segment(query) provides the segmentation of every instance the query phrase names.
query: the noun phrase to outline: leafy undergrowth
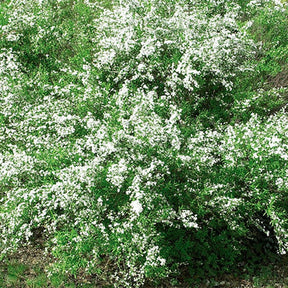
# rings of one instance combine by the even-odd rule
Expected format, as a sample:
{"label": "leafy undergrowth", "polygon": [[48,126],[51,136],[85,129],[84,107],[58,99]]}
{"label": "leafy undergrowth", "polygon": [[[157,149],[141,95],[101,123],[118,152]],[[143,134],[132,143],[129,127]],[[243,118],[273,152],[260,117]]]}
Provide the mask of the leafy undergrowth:
{"label": "leafy undergrowth", "polygon": [[[16,254],[12,255],[5,262],[0,263],[0,287],[23,288],[35,288],[56,287],[60,288],[69,287],[87,287],[108,288],[112,287],[111,283],[103,281],[103,276],[100,280],[96,275],[79,274],[76,278],[68,274],[67,275],[53,274],[48,277],[46,272],[49,267],[55,260],[50,254],[45,253],[43,247],[39,244],[20,249]],[[186,283],[184,278],[180,278],[171,282],[169,279],[162,281],[156,288],[188,288],[192,287],[203,288],[213,287],[230,288],[250,288],[254,287],[277,288],[284,288],[288,287],[288,255],[282,255],[277,258],[273,258],[253,269],[247,267],[243,263],[239,264],[240,267],[238,272],[233,274],[227,273],[219,277],[196,281],[192,284]],[[146,288],[156,287],[154,283],[147,282],[144,286]],[[106,265],[103,269],[109,269]]]}

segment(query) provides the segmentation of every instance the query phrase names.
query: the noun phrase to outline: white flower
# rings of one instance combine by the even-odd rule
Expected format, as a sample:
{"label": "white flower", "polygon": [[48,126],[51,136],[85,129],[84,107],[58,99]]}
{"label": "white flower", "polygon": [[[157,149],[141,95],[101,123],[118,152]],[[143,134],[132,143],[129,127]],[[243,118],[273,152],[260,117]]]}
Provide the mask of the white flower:
{"label": "white flower", "polygon": [[184,226],[184,227],[189,228],[199,228],[199,227],[196,221],[197,219],[197,215],[195,215],[189,210],[182,210],[180,213],[180,219],[181,219]]}
{"label": "white flower", "polygon": [[138,201],[140,200],[135,200],[131,202],[132,211],[134,211],[138,216],[143,210],[142,204]]}
{"label": "white flower", "polygon": [[124,176],[128,168],[124,159],[121,159],[118,164],[114,164],[108,168],[107,180],[111,182],[111,183],[119,188],[121,188],[123,181],[124,183],[125,178]]}
{"label": "white flower", "polygon": [[17,41],[19,39],[19,35],[12,34],[8,34],[7,36],[7,40],[10,41]]}
{"label": "white flower", "polygon": [[140,72],[144,72],[146,67],[145,66],[143,63],[140,63],[137,68],[138,71]]}

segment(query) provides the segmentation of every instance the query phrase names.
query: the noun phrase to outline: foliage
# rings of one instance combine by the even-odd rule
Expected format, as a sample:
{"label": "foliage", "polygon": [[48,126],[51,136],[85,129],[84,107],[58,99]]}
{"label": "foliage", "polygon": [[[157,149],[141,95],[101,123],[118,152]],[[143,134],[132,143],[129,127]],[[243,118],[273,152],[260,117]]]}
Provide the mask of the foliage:
{"label": "foliage", "polygon": [[[40,0],[34,1],[12,0],[1,4],[0,79],[1,83],[0,132],[0,229],[1,255],[2,259],[20,247],[43,237],[47,252],[51,252],[57,260],[49,273],[60,272],[76,275],[81,271],[102,276],[104,267],[109,267],[107,278],[117,287],[141,287],[146,280],[157,281],[187,270],[191,279],[219,273],[237,266],[237,261],[258,261],[271,253],[283,253],[287,252],[288,226],[287,220],[288,154],[287,89],[285,85],[257,86],[250,79],[261,82],[267,76],[286,72],[287,40],[284,23],[279,40],[276,31],[277,19],[285,19],[287,11],[286,5],[276,1],[221,1],[179,0],[169,1],[155,0],[102,2],[85,0]],[[267,41],[262,49],[258,44],[263,32]],[[265,21],[268,12],[276,17]],[[276,58],[277,67],[272,66]]]}

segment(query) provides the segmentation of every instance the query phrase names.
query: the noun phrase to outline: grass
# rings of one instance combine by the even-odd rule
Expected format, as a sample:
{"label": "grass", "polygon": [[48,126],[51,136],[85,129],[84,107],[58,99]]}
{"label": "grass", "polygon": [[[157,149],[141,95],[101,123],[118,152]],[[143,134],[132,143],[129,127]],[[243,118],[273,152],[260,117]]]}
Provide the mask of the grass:
{"label": "grass", "polygon": [[40,288],[57,287],[61,288],[67,287],[71,288],[78,287],[98,287],[100,286],[91,283],[86,279],[73,279],[68,276],[58,275],[54,275],[48,278],[45,272],[45,268],[38,265],[41,263],[36,264],[22,263],[16,259],[10,259],[7,264],[2,263],[0,269],[0,287],[2,288],[6,287],[17,288]]}
{"label": "grass", "polygon": [[[64,275],[54,274],[49,278],[45,271],[53,261],[52,257],[44,254],[43,248],[35,246],[31,246],[20,250],[0,264],[0,287],[3,288],[50,288],[54,287],[61,288],[78,288],[76,287],[90,288],[94,287],[101,288],[105,288],[112,287],[105,283],[101,282],[96,276],[79,275],[77,278],[70,275]],[[230,288],[277,288],[288,288],[288,255],[280,256],[269,263],[262,264],[259,268],[252,271],[247,270],[242,268],[237,275],[228,273],[218,278],[204,280],[200,283],[196,284],[183,284],[179,279],[178,284],[172,285],[168,282],[162,284],[159,288],[168,288],[179,287],[188,288],[192,287],[205,288],[211,287]],[[147,283],[143,288],[150,288],[154,287]]]}

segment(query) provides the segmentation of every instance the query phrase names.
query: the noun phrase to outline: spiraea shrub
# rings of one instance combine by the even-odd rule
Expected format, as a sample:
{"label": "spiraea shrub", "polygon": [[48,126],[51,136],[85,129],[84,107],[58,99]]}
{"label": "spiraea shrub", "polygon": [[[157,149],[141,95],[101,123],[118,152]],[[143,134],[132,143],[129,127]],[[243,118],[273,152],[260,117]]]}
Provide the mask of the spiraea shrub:
{"label": "spiraea shrub", "polygon": [[[257,57],[262,50],[253,34],[256,28],[251,23],[258,11],[277,11],[279,15],[286,12],[284,4],[272,1],[128,0],[119,1],[59,0],[13,0],[1,2],[0,101],[0,244],[1,259],[40,238],[48,251],[55,257],[55,262],[48,272],[77,274],[82,272],[95,274],[118,287],[140,287],[147,281],[171,280],[184,271],[187,278],[194,279],[232,269],[241,261],[258,260],[272,253],[283,253],[287,252],[288,124],[285,98],[286,88],[281,86],[265,92],[262,87],[249,86],[249,79],[257,79]],[[255,103],[267,103],[270,96],[274,99],[280,99],[281,105],[271,104],[272,108],[264,104],[258,107]]]}

